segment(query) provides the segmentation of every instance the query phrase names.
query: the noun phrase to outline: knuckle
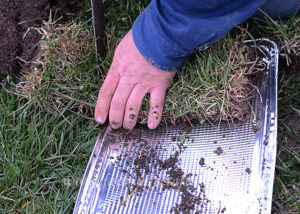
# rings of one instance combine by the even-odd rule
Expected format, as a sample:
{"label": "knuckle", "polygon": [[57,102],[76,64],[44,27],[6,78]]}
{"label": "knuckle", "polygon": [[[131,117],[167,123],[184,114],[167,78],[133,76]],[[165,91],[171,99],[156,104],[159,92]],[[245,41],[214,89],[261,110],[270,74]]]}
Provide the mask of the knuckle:
{"label": "knuckle", "polygon": [[106,111],[106,107],[100,104],[96,105],[96,107],[94,113],[94,118],[97,119],[97,117],[102,116],[103,117],[106,113],[107,109]]}
{"label": "knuckle", "polygon": [[112,97],[113,94],[110,92],[111,91],[105,88],[102,88],[100,92],[100,95],[103,97]]}
{"label": "knuckle", "polygon": [[111,103],[111,108],[119,110],[122,109],[123,105],[124,107],[124,102],[120,100],[114,99],[113,99]]}
{"label": "knuckle", "polygon": [[129,112],[134,112],[137,108],[140,102],[138,99],[133,98],[129,98],[127,102],[127,110],[131,111]]}

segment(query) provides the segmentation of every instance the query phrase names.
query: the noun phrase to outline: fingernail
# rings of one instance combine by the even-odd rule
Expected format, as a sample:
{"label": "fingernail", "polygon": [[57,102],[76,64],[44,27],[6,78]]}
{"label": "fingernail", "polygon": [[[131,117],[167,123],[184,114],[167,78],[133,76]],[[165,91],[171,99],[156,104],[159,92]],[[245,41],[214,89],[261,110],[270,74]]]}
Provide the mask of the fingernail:
{"label": "fingernail", "polygon": [[102,117],[100,116],[99,115],[96,119],[97,122],[101,124],[103,123]]}
{"label": "fingernail", "polygon": [[156,128],[155,127],[155,125],[153,121],[152,120],[149,124],[149,128],[152,129]]}
{"label": "fingernail", "polygon": [[124,124],[123,127],[125,129],[129,130],[133,129],[133,127],[129,125]]}
{"label": "fingernail", "polygon": [[120,128],[120,124],[119,123],[115,121],[111,121],[110,124],[110,126],[114,129],[119,129]]}

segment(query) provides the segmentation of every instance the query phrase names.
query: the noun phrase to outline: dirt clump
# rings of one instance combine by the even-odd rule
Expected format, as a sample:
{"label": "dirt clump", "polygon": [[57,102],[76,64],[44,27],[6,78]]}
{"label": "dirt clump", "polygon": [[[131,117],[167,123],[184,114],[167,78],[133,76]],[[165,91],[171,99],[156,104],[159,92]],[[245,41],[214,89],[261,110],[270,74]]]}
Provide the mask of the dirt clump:
{"label": "dirt clump", "polygon": [[245,171],[249,174],[251,174],[251,172],[250,168],[246,168],[246,170]]}
{"label": "dirt clump", "polygon": [[202,156],[199,162],[200,166],[204,166],[205,164],[205,160]]}
{"label": "dirt clump", "polygon": [[219,155],[223,153],[223,149],[221,147],[217,147],[217,149],[213,152],[218,155]]}
{"label": "dirt clump", "polygon": [[[50,0],[1,0],[0,3],[0,75],[0,80],[4,78],[9,73],[17,73],[20,71],[22,63],[27,62],[34,58],[37,48],[37,44],[41,38],[41,36],[37,30],[32,29],[37,28],[42,25],[42,20],[47,20],[49,16],[50,10],[58,17],[62,16],[67,13],[78,13],[80,10],[80,5],[86,1],[82,0],[69,1],[65,0],[56,1]],[[69,17],[65,16],[65,20]]]}

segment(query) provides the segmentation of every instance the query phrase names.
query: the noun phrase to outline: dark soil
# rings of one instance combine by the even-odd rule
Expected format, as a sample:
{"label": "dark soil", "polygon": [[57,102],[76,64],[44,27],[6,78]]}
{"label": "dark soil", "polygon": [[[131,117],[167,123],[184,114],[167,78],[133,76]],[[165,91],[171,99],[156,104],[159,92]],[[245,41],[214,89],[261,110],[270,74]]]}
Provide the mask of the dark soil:
{"label": "dark soil", "polygon": [[221,147],[217,147],[217,149],[213,152],[218,155],[219,155],[223,153],[223,149]]}
{"label": "dark soil", "polygon": [[246,168],[246,170],[245,171],[249,174],[251,174],[251,172],[250,168]]}
{"label": "dark soil", "polygon": [[[157,151],[163,149],[160,142],[148,142],[142,138],[137,128],[134,133],[123,129],[114,130],[109,135],[112,139],[113,137],[124,142],[122,147],[127,147],[132,139],[140,141],[133,146],[139,151],[134,156],[135,158],[129,157],[132,155],[123,153],[116,159],[120,161],[125,160],[127,165],[132,167],[133,173],[130,174],[127,170],[121,169],[122,172],[132,179],[132,183],[127,183],[127,188],[128,196],[135,190],[135,196],[139,196],[142,191],[147,191],[150,187],[141,185],[144,175],[151,173],[151,178],[150,183],[151,187],[160,183],[162,186],[162,191],[165,191],[169,189],[175,189],[181,192],[180,196],[181,198],[180,203],[176,204],[170,211],[172,213],[185,213],[187,214],[196,211],[196,205],[198,205],[209,202],[205,195],[205,186],[203,183],[199,184],[201,190],[197,192],[197,189],[193,183],[191,178],[192,174],[185,174],[180,165],[180,155],[185,149],[184,143],[187,141],[192,142],[192,139],[188,137],[182,138],[174,136],[170,138],[172,141],[177,142],[177,147],[173,149],[174,152],[165,159],[160,159],[157,155]],[[160,176],[162,171],[165,171],[167,178],[163,179]],[[122,197],[123,201],[126,197]]]}
{"label": "dark soil", "polygon": [[202,156],[199,162],[200,165],[203,166],[205,165],[205,160]]}
{"label": "dark soil", "polygon": [[291,74],[299,75],[300,73],[300,57],[299,55],[291,54],[289,55],[290,61],[290,65],[288,66],[285,58],[283,57],[279,57],[279,64],[280,68],[282,68],[287,72]]}
{"label": "dark soil", "polygon": [[[2,0],[0,2],[0,80],[4,78],[9,73],[17,73],[21,70],[22,61],[30,61],[35,55],[37,48],[37,44],[41,37],[38,32],[34,30],[29,30],[27,33],[28,27],[38,27],[42,25],[42,20],[48,20],[50,9],[54,15],[55,13],[57,18],[63,16],[62,21],[66,20],[73,14],[77,14],[81,9],[80,5],[86,1],[84,0],[74,0],[72,1],[64,0]],[[64,14],[69,14],[68,16]],[[24,36],[27,31],[26,36]]]}

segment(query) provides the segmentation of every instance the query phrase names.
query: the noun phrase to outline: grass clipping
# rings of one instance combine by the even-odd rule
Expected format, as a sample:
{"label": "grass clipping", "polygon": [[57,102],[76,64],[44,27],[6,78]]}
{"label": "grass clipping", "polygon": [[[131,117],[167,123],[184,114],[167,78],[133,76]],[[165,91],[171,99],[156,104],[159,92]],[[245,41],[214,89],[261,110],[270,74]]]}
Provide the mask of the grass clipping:
{"label": "grass clipping", "polygon": [[[242,120],[250,111],[249,101],[255,93],[256,89],[250,76],[262,69],[255,54],[245,44],[237,42],[227,36],[206,50],[197,53],[191,56],[182,70],[178,71],[175,79],[168,91],[163,116],[163,122],[173,124],[180,120],[187,120],[196,119],[202,121],[206,120],[215,121],[238,119]],[[42,28],[33,30],[38,30],[43,36],[40,44],[41,50],[37,58],[31,62],[32,71],[23,74],[23,79],[16,86],[17,93],[55,113],[60,113],[67,110],[74,111],[86,117],[93,118],[93,110],[97,97],[98,92],[109,68],[113,54],[113,49],[108,49],[108,55],[101,63],[104,72],[100,72],[96,64],[93,33],[91,25],[73,22],[63,25],[45,22]],[[140,123],[146,124],[149,105],[149,95],[143,102],[139,118]],[[118,39],[111,39],[113,35],[108,35],[108,44],[116,44]]]}

